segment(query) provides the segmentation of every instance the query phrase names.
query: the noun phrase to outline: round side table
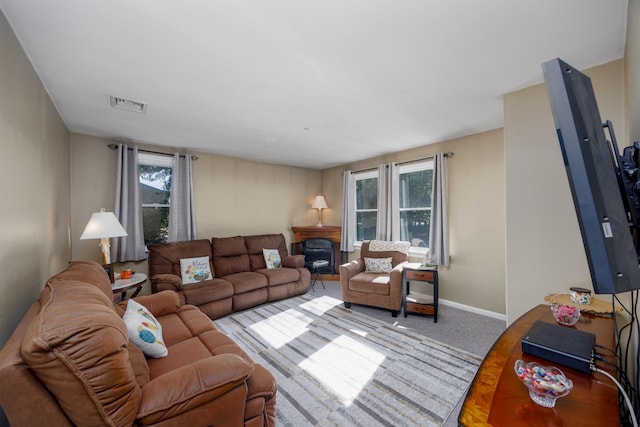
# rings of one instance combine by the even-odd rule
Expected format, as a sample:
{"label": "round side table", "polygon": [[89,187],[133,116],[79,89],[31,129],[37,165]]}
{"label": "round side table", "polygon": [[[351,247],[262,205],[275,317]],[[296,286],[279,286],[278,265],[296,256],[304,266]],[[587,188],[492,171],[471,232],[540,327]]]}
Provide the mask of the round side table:
{"label": "round side table", "polygon": [[121,293],[121,300],[125,300],[127,291],[131,289],[135,289],[130,298],[136,297],[141,290],[143,285],[147,280],[146,274],[142,273],[134,273],[131,278],[127,279],[117,279],[112,285],[112,290],[113,294]]}

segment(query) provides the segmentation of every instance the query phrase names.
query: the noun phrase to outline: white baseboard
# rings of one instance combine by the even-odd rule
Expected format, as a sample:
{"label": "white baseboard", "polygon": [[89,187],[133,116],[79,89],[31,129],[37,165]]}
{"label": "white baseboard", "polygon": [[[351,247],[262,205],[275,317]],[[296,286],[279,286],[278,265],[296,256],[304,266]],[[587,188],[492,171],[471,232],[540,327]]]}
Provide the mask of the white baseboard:
{"label": "white baseboard", "polygon": [[474,307],[443,299],[439,299],[439,304],[440,304],[463,310],[482,315],[506,322],[506,315]]}

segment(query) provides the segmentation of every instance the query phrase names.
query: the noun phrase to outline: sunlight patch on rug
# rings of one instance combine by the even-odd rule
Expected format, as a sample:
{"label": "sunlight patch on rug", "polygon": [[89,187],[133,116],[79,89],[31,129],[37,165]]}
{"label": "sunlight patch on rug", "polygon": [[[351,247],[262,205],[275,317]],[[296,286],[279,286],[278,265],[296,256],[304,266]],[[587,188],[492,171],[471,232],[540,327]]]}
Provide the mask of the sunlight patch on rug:
{"label": "sunlight patch on rug", "polygon": [[250,328],[262,337],[268,344],[277,349],[288,343],[304,333],[308,331],[308,326],[313,320],[313,319],[294,309],[289,309],[250,326]]}
{"label": "sunlight patch on rug", "polygon": [[340,336],[301,362],[298,366],[313,376],[339,396],[343,405],[350,406],[355,399],[370,380],[385,358],[383,354],[346,336]]}

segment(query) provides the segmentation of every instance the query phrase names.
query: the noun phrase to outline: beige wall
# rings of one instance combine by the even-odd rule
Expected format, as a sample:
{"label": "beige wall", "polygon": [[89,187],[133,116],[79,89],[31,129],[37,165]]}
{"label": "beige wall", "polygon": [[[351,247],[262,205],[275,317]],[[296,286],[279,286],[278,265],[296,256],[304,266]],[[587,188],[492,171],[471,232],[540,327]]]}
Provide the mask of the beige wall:
{"label": "beige wall", "polygon": [[0,13],[0,141],[3,153],[0,157],[0,192],[4,198],[0,216],[0,344],[4,344],[28,307],[36,300],[46,279],[63,268],[70,258],[70,244],[68,234],[70,207],[69,168],[69,134],[65,126],[2,13]]}
{"label": "beige wall", "polygon": [[[225,237],[239,235],[270,233],[283,233],[289,244],[292,240],[291,226],[314,224],[316,212],[309,207],[321,187],[321,172],[312,170],[255,162],[195,152],[198,158],[193,164],[194,189],[196,204],[196,221],[198,238]],[[113,211],[117,152],[107,147],[113,140],[83,135],[71,134],[71,186],[73,191],[71,225],[72,258],[100,260],[100,253],[97,240],[78,240],[92,213],[103,207],[109,211]],[[129,266],[140,272],[148,272],[146,262],[117,265],[116,271]],[[170,152],[168,148],[137,144],[141,148]],[[150,289],[148,282],[142,293],[148,293]]]}
{"label": "beige wall", "polygon": [[[581,236],[556,133],[545,86],[540,84],[506,95],[504,103],[505,121],[506,229],[506,263],[507,315],[509,323],[534,306],[544,302],[544,296],[549,293],[567,292],[570,286],[592,287]],[[621,136],[625,128],[624,113],[624,64],[621,59],[586,71],[592,80],[602,120],[610,119]],[[622,147],[625,141],[618,142]]]}
{"label": "beige wall", "polygon": [[[461,304],[500,314],[505,314],[505,214],[503,133],[500,129],[396,153],[326,170],[322,174],[323,192],[331,209],[324,215],[326,225],[340,225],[342,204],[342,174],[344,170],[362,170],[387,162],[403,162],[432,156],[437,152],[455,152],[454,156],[448,160],[449,208],[451,264],[448,269],[440,269],[440,298]],[[356,256],[356,252],[350,255],[351,260]]]}

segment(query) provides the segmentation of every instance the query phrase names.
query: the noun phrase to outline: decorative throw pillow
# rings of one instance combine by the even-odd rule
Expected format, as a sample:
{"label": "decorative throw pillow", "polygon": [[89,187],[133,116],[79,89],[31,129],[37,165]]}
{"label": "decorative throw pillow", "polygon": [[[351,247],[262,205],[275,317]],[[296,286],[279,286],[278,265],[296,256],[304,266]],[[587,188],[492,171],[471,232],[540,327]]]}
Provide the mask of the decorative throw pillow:
{"label": "decorative throw pillow", "polygon": [[371,258],[365,257],[365,271],[373,273],[390,273],[392,269],[392,257],[384,258]]}
{"label": "decorative throw pillow", "polygon": [[277,249],[263,249],[263,253],[265,260],[267,268],[271,269],[272,268],[281,268],[281,260],[279,252]]}
{"label": "decorative throw pillow", "polygon": [[201,257],[180,259],[182,280],[183,284],[195,283],[212,279],[212,274],[210,269],[209,258],[208,256]]}
{"label": "decorative throw pillow", "polygon": [[155,358],[167,357],[168,351],[162,339],[162,329],[160,324],[148,310],[148,309],[131,298],[127,303],[127,308],[123,318],[128,330],[129,339],[141,349],[145,355]]}

